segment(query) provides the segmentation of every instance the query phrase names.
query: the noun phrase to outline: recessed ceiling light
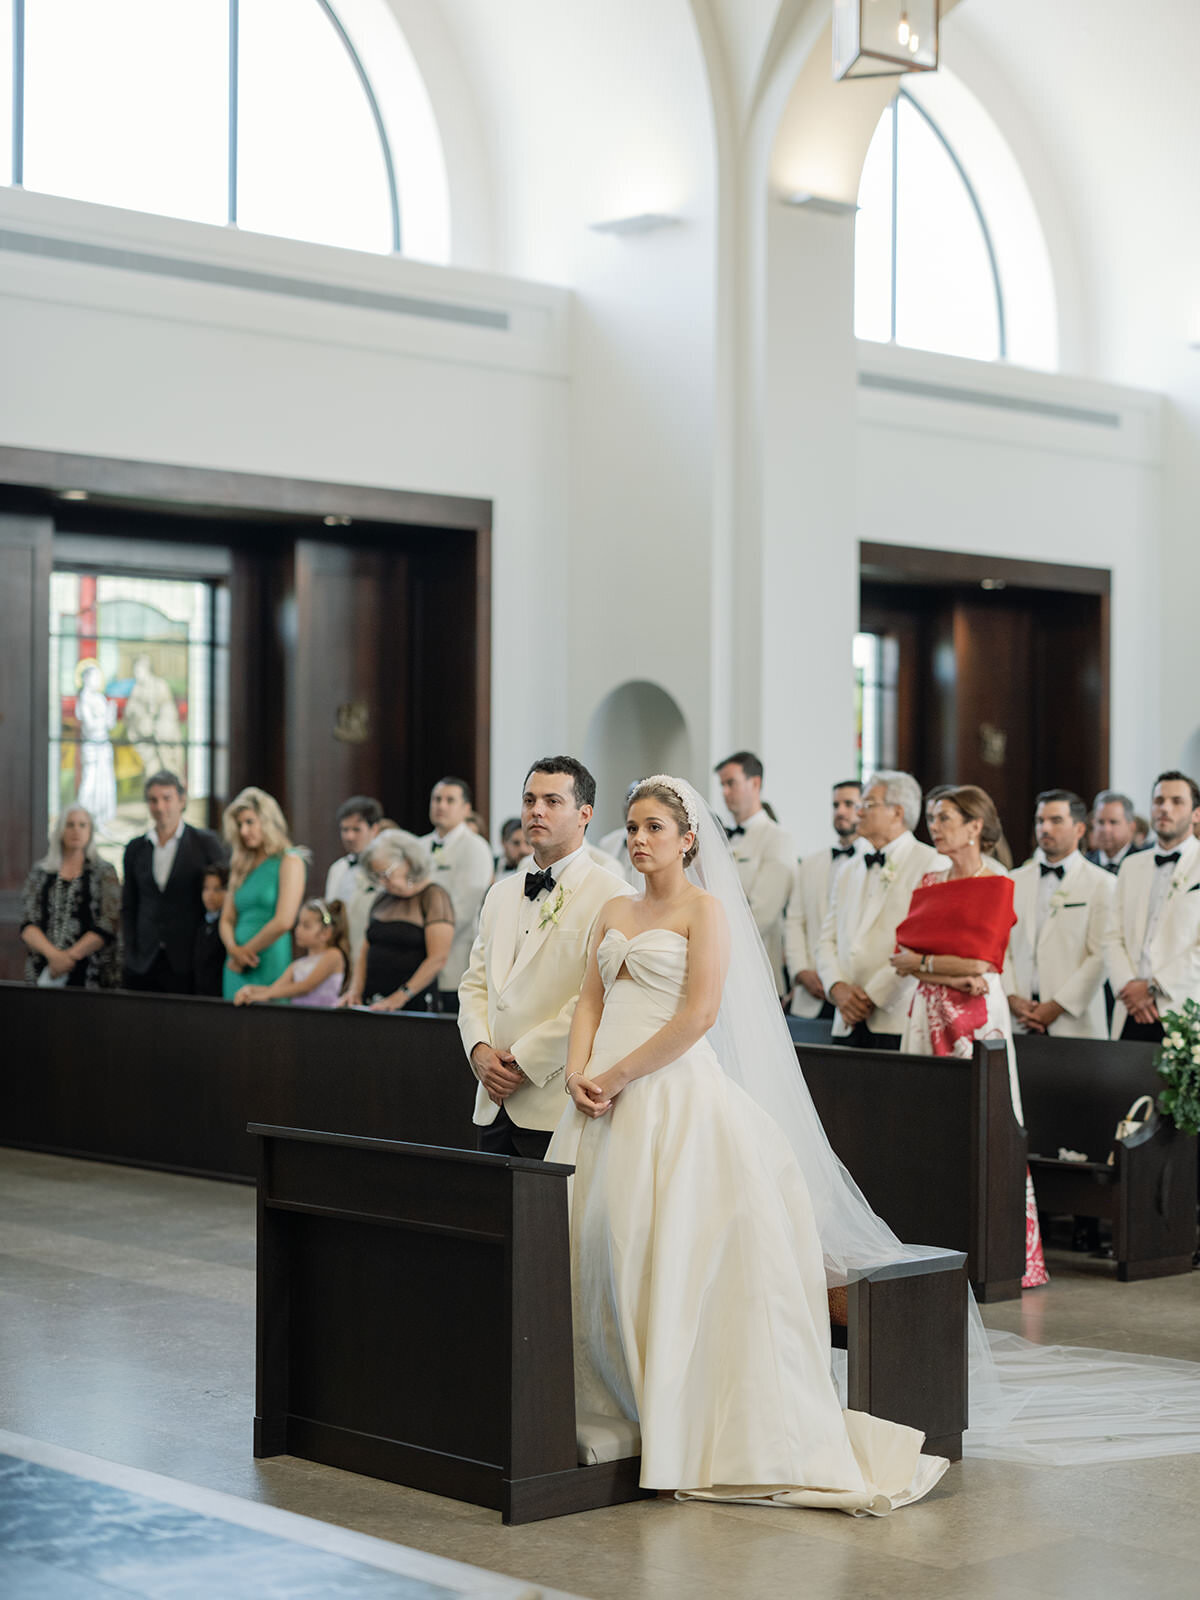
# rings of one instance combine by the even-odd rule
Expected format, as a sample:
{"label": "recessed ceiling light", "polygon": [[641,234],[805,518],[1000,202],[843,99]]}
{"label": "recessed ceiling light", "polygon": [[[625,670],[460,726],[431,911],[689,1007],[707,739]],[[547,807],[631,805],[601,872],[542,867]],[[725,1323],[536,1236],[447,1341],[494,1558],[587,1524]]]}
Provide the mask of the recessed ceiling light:
{"label": "recessed ceiling light", "polygon": [[323,522],[326,527],[346,527],[352,525],[352,518],[347,515],[337,515],[331,514],[323,517]]}
{"label": "recessed ceiling light", "polygon": [[980,586],[983,590],[992,591],[1004,590],[1006,587],[1006,580],[999,578],[985,578],[980,581]]}
{"label": "recessed ceiling light", "polygon": [[83,489],[75,488],[70,489],[65,489],[58,492],[58,497],[63,500],[68,501],[86,501],[89,497],[89,492]]}

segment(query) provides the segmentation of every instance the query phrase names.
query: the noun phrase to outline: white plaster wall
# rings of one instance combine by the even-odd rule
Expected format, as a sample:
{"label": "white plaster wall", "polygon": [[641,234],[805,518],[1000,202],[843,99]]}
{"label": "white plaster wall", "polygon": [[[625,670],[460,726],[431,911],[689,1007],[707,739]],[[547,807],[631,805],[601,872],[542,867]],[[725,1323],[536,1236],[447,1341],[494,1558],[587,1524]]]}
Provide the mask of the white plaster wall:
{"label": "white plaster wall", "polygon": [[[1175,757],[1164,743],[1158,681],[1161,494],[1162,490],[1161,405],[1157,396],[1140,391],[863,344],[858,347],[861,370],[996,395],[1116,414],[1118,429],[860,388],[856,484],[857,529],[860,540],[1105,568],[1111,572],[1111,781],[1147,804],[1149,780]],[[1048,786],[1058,781],[1050,771],[1042,776]]]}
{"label": "white plaster wall", "polygon": [[487,498],[494,503],[492,806],[497,815],[514,809],[529,754],[565,742],[567,715],[565,674],[547,659],[545,631],[527,619],[563,617],[566,591],[567,448],[566,297],[560,292],[493,277],[248,236],[0,189],[0,226],[508,311],[510,334],[408,317],[0,251],[0,441],[6,445]]}

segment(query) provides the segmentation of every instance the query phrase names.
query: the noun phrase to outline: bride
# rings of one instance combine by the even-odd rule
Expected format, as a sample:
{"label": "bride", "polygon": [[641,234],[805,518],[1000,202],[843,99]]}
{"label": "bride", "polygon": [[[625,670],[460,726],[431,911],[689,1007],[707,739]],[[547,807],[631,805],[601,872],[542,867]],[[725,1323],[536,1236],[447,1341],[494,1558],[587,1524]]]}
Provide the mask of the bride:
{"label": "bride", "polygon": [[[643,1487],[728,1498],[882,1514],[926,1495],[947,1468],[946,1460],[919,1454],[924,1436],[910,1428],[842,1409],[832,1379],[826,1267],[812,1199],[792,1145],[773,1118],[729,1075],[710,1041],[740,975],[730,963],[746,936],[730,926],[722,901],[684,875],[697,857],[703,807],[694,789],[660,775],[634,785],[626,809],[630,861],[644,876],[644,896],[611,901],[601,912],[569,1040],[565,1085],[572,1102],[554,1135],[546,1159],[575,1165],[571,1213],[578,1409],[639,1422]],[[724,839],[704,846],[725,859]]]}

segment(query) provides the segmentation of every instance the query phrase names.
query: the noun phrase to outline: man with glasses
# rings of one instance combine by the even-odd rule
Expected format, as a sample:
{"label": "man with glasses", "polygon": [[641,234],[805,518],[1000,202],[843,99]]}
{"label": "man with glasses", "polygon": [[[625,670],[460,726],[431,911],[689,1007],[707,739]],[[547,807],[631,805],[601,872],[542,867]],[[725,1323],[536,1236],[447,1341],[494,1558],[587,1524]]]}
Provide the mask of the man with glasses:
{"label": "man with glasses", "polygon": [[858,833],[863,843],[834,879],[829,912],[822,928],[817,970],[824,989],[837,1011],[833,1028],[833,1041],[855,1047],[898,1050],[915,979],[899,976],[890,964],[897,926],[907,914],[912,893],[924,876],[948,865],[932,848],[917,841],[912,831],[921,817],[922,791],[911,774],[882,770],[869,777],[858,807]]}

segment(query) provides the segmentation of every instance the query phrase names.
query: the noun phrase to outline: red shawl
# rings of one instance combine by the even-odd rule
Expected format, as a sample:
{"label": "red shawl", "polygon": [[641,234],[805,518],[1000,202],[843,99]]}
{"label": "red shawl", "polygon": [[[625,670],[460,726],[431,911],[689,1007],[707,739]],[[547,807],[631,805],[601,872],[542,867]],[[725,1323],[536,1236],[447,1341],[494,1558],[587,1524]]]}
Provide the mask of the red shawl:
{"label": "red shawl", "polygon": [[948,955],[985,961],[998,971],[1002,970],[1010,931],[1017,921],[1013,908],[1013,885],[1010,878],[989,874],[981,877],[948,880],[914,889],[907,916],[896,929],[897,945],[924,955]]}

